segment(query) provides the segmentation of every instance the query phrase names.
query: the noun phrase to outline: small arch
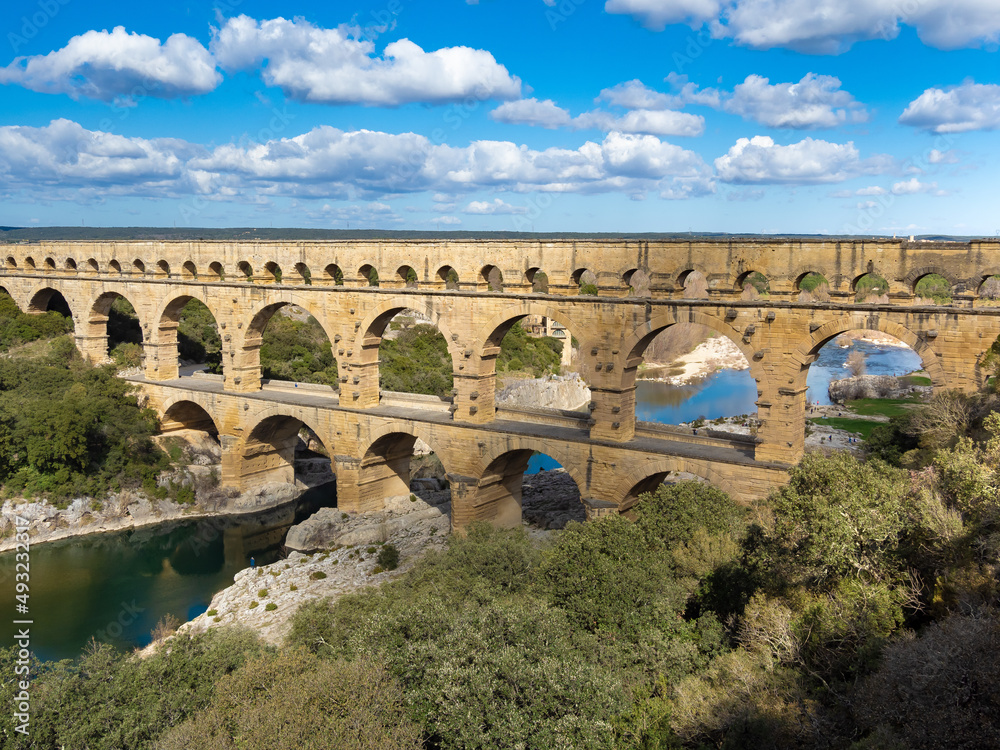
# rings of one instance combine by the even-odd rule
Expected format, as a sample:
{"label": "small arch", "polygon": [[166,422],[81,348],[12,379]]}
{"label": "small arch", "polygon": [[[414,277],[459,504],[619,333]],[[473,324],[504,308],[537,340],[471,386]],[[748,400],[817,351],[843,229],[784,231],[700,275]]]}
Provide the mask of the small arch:
{"label": "small arch", "polygon": [[190,259],[182,264],[182,278],[189,280],[197,279],[197,270],[195,265]]}
{"label": "small arch", "polygon": [[265,264],[265,273],[266,275],[265,280],[270,283],[280,284],[282,281],[282,269],[276,262],[270,261]]}
{"label": "small arch", "polygon": [[923,300],[929,300],[935,304],[944,305],[951,304],[953,300],[952,285],[948,279],[940,274],[933,272],[919,276],[913,283],[912,289],[915,296]]}
{"label": "small arch", "polygon": [[31,271],[36,270],[36,265],[34,259],[29,256],[25,258],[25,267]]}
{"label": "small arch", "polygon": [[132,273],[139,275],[145,275],[145,265],[141,259],[135,259],[132,264]]}
{"label": "small arch", "polygon": [[572,273],[571,278],[573,283],[578,289],[578,294],[586,296],[597,296],[598,292],[597,281],[597,276],[593,272],[586,268],[579,268]]}
{"label": "small arch", "polygon": [[72,258],[67,258],[64,265],[65,269],[68,273],[77,273],[77,262]]}
{"label": "small arch", "polygon": [[91,258],[86,261],[86,273],[93,275],[99,273],[99,265],[97,259]]}
{"label": "small arch", "polygon": [[216,279],[220,281],[224,281],[225,277],[224,269],[221,263],[217,262],[212,262],[209,266],[209,273]]}
{"label": "small arch", "polygon": [[170,268],[169,263],[165,260],[160,260],[157,264],[157,268],[156,277],[170,278]]}
{"label": "small arch", "polygon": [[109,272],[110,274],[119,276],[122,275],[122,269],[120,263],[114,259],[109,262]]}
{"label": "small arch", "polygon": [[340,286],[344,284],[344,277],[342,269],[337,264],[328,264],[324,270],[324,281],[327,283],[331,283],[334,285]]}
{"label": "small arch", "polygon": [[399,268],[396,273],[398,281],[402,282],[406,288],[417,288],[418,278],[416,271],[410,266],[404,265]]}
{"label": "small arch", "polygon": [[829,282],[823,274],[815,271],[808,271],[800,274],[795,280],[794,288],[799,293],[798,297],[800,302],[808,302],[812,301],[827,302],[830,300],[829,289]]}
{"label": "small arch", "polygon": [[647,271],[643,269],[636,268],[625,272],[622,277],[623,282],[628,289],[627,296],[634,297],[645,297],[650,296],[651,279]]}
{"label": "small arch", "polygon": [[51,257],[47,257],[43,263],[43,267],[44,271],[49,272],[54,272],[56,269],[56,265],[55,261]]}
{"label": "small arch", "polygon": [[367,286],[372,287],[379,287],[379,276],[376,268],[369,264],[364,264],[359,270],[358,274],[360,279],[367,282]]}
{"label": "small arch", "polygon": [[249,262],[245,261],[240,261],[237,266],[237,270],[239,274],[246,282],[253,282],[253,269]]}
{"label": "small arch", "polygon": [[676,280],[676,285],[682,292],[682,297],[686,299],[704,299],[708,298],[708,281],[704,273],[697,269],[687,269],[679,274]]}
{"label": "small arch", "polygon": [[531,293],[542,294],[547,294],[549,291],[549,282],[547,274],[539,268],[529,268],[525,274],[526,281],[532,285]]}
{"label": "small arch", "polygon": [[17,264],[16,259],[12,256],[7,256],[5,264],[5,268],[8,270],[17,270]]}
{"label": "small arch", "polygon": [[480,274],[482,281],[486,284],[489,291],[496,292],[503,292],[504,288],[503,283],[503,275],[500,269],[493,265],[487,265],[482,268]]}
{"label": "small arch", "polygon": [[852,290],[855,294],[855,303],[883,304],[888,303],[889,285],[887,281],[877,273],[869,272],[856,277],[852,283]]}
{"label": "small arch", "polygon": [[752,299],[765,298],[770,295],[769,279],[763,274],[758,271],[752,270],[739,275],[737,278],[735,286],[736,291],[740,292],[742,299]]}
{"label": "small arch", "polygon": [[294,270],[296,281],[305,285],[312,285],[312,278],[311,271],[305,263],[300,262],[295,265]]}
{"label": "small arch", "polygon": [[453,267],[446,265],[438,270],[436,275],[440,280],[444,282],[446,289],[458,289],[460,280],[457,273]]}

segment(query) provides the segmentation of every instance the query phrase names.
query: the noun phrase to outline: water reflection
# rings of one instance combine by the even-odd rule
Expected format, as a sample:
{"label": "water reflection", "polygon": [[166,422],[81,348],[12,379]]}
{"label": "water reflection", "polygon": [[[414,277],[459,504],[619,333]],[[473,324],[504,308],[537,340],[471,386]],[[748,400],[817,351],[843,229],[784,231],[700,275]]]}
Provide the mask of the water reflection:
{"label": "water reflection", "polygon": [[[287,527],[325,505],[336,504],[331,484],[305,492],[296,505],[248,516],[163,524],[127,532],[96,535],[41,545],[31,551],[30,611],[33,649],[40,659],[74,658],[93,637],[125,648],[146,645],[157,622],[168,612],[184,621],[205,612],[214,593],[229,585],[235,573],[247,566],[251,555],[262,565],[277,560]],[[14,553],[0,554],[0,578],[13,601]],[[8,619],[0,630],[4,645],[12,642],[13,627]]]}
{"label": "water reflection", "polygon": [[850,347],[840,347],[833,340],[820,350],[819,358],[810,368],[807,380],[807,399],[809,403],[830,404],[828,390],[830,381],[850,377],[845,363],[851,351],[856,350],[865,355],[865,368],[867,374],[897,376],[907,374],[921,368],[921,359],[913,350],[905,346],[887,346],[856,338]]}
{"label": "water reflection", "polygon": [[692,421],[700,417],[708,419],[756,413],[757,385],[747,370],[721,370],[696,383],[676,386],[654,381],[639,381],[636,390],[636,416],[638,420],[672,424]]}

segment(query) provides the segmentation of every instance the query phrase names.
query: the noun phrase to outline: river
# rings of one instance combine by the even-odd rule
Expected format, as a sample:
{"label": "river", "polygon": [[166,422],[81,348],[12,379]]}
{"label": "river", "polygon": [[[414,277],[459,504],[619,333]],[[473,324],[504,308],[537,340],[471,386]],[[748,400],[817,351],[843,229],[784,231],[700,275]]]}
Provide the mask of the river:
{"label": "river", "polygon": [[[328,484],[303,494],[295,506],[244,517],[170,523],[127,532],[95,535],[41,545],[31,551],[30,608],[32,645],[39,659],[73,658],[93,637],[126,648],[146,645],[157,622],[168,612],[185,621],[205,611],[214,593],[229,585],[235,573],[247,566],[252,555],[260,565],[276,560],[288,526],[333,501],[333,489]],[[722,370],[697,383],[680,386],[641,380],[637,387],[637,416],[640,420],[674,424],[703,417],[707,419],[755,413],[756,386],[748,371]],[[920,367],[919,357],[907,348],[878,346],[865,341],[854,345],[865,353],[868,373],[903,375]],[[849,350],[830,344],[823,349],[808,378],[809,400],[828,404],[826,387],[830,380],[847,376],[844,365]],[[14,554],[0,554],[0,580],[13,608]],[[555,468],[560,465],[544,454],[537,454],[529,460],[528,473]],[[0,646],[13,644],[12,618],[6,618],[0,630]]]}

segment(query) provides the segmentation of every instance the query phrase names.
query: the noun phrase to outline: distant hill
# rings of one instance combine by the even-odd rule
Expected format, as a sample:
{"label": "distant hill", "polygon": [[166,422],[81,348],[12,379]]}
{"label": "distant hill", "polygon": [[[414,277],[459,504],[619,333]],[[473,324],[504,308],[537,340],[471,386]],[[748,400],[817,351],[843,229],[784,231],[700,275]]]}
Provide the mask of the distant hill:
{"label": "distant hill", "polygon": [[[758,235],[715,232],[643,233],[591,232],[550,232],[474,231],[443,231],[363,229],[346,230],[306,228],[173,228],[139,227],[0,227],[0,242],[35,241],[47,241],[206,240],[293,240],[434,239],[451,240],[474,239],[571,239],[686,240],[703,238],[754,238],[777,237],[789,239],[834,239],[851,240],[868,239],[868,236],[801,234]],[[926,235],[915,238],[937,241],[967,241],[973,237],[937,235]]]}

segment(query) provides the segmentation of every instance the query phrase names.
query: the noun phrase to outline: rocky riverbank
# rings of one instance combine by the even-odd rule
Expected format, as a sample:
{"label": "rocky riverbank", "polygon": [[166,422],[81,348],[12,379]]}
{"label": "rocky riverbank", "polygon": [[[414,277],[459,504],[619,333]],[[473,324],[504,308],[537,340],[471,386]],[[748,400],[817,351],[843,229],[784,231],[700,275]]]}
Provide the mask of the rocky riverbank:
{"label": "rocky riverbank", "polygon": [[749,365],[741,350],[726,336],[715,336],[700,343],[690,352],[678,358],[666,366],[653,365],[640,370],[638,378],[662,382],[672,385],[684,385],[704,378],[721,369],[730,369],[741,370],[748,369]]}
{"label": "rocky riverbank", "polygon": [[504,383],[504,387],[496,393],[496,406],[512,408],[547,408],[565,410],[581,410],[591,401],[591,392],[586,383],[578,373],[570,373],[565,375],[557,376],[551,375],[543,378],[511,380]]}
{"label": "rocky riverbank", "polygon": [[[279,644],[289,630],[291,617],[303,602],[322,597],[336,597],[391,580],[409,569],[424,553],[445,547],[450,528],[450,491],[427,480],[418,480],[411,495],[389,498],[383,511],[350,515],[334,509],[323,509],[289,530],[285,546],[294,547],[284,559],[270,565],[239,571],[233,584],[214,596],[207,612],[180,626],[178,634],[193,634],[222,625],[239,625],[253,628],[269,643]],[[574,480],[562,469],[524,476],[522,514],[528,533],[543,536],[563,528],[570,520],[583,521],[586,515]],[[399,567],[392,571],[380,570],[377,559],[383,545],[393,545],[399,552]]]}

